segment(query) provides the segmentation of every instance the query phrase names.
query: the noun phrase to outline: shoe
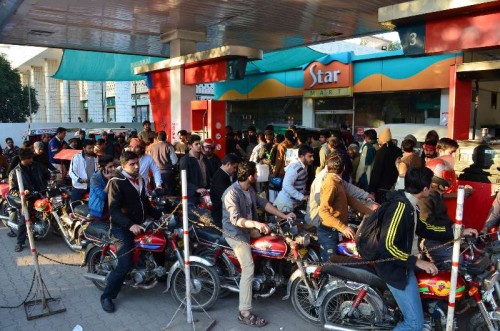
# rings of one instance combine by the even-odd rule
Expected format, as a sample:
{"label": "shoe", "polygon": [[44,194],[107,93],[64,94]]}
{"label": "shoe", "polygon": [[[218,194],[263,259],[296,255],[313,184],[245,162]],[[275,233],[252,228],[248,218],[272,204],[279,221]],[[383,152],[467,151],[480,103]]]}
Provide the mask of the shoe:
{"label": "shoe", "polygon": [[111,299],[107,298],[101,298],[101,305],[104,311],[109,312],[107,313],[112,313],[115,311],[115,307],[113,302]]}
{"label": "shoe", "polygon": [[23,246],[21,245],[16,245],[15,248],[15,252],[21,252],[23,250]]}
{"label": "shoe", "polygon": [[12,232],[7,233],[8,236],[12,238],[17,237],[17,234],[15,232],[11,231]]}

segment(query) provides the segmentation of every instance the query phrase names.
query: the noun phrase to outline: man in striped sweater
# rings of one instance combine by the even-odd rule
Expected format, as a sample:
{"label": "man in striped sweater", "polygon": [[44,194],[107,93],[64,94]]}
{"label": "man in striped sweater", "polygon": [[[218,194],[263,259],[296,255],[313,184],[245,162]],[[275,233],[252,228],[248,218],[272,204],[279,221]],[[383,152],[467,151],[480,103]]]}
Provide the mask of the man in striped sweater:
{"label": "man in striped sweater", "polygon": [[308,175],[307,168],[314,162],[314,150],[309,146],[303,145],[299,148],[298,155],[298,160],[290,164],[286,169],[282,189],[279,193],[274,203],[274,204],[281,212],[289,212],[293,211],[294,207],[302,201],[307,201],[309,197],[306,193]]}

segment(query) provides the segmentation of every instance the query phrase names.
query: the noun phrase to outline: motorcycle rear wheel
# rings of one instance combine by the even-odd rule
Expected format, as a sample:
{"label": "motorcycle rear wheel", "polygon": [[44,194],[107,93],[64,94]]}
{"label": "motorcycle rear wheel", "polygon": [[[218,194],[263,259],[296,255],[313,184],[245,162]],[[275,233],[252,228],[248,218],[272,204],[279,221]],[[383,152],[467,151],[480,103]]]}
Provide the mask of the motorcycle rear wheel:
{"label": "motorcycle rear wheel", "polygon": [[[87,260],[88,272],[99,275],[107,276],[111,271],[115,269],[117,264],[117,260],[115,255],[112,251],[108,251],[102,263],[100,262],[102,253],[102,247],[93,247],[89,253]],[[98,280],[92,280],[93,284],[100,290],[103,291],[106,285],[106,282],[96,281]]]}
{"label": "motorcycle rear wheel", "polygon": [[[324,324],[328,322],[340,326],[347,326],[351,327],[356,326],[354,323],[348,323],[346,314],[352,306],[352,303],[355,301],[359,291],[342,286],[333,290],[329,293],[326,296],[322,303],[320,313],[321,323]],[[351,318],[356,321],[359,321],[360,325],[371,325],[382,322],[383,314],[376,302],[368,295],[366,295],[356,310]]]}
{"label": "motorcycle rear wheel", "polygon": [[[201,311],[210,309],[218,299],[220,290],[220,284],[219,277],[214,268],[197,262],[190,262],[190,271],[192,287],[191,291],[192,303],[192,311]],[[185,275],[183,267],[174,271],[171,280],[171,290],[173,298],[180,304],[184,301],[186,293]]]}
{"label": "motorcycle rear wheel", "polygon": [[[204,258],[213,263],[217,271],[220,282],[228,277],[235,277],[231,273],[231,266],[229,266],[227,260],[222,257],[222,256],[216,259],[215,255],[216,253],[214,249],[204,248],[206,249],[201,249],[193,252],[193,255],[199,256]],[[231,291],[225,288],[221,288],[219,296],[221,298],[225,297],[231,293]]]}
{"label": "motorcycle rear wheel", "polygon": [[292,284],[291,289],[291,301],[294,308],[301,318],[311,323],[316,324],[321,324],[320,313],[320,307],[315,306],[309,301],[309,297],[307,288],[304,282],[301,278],[296,278]]}

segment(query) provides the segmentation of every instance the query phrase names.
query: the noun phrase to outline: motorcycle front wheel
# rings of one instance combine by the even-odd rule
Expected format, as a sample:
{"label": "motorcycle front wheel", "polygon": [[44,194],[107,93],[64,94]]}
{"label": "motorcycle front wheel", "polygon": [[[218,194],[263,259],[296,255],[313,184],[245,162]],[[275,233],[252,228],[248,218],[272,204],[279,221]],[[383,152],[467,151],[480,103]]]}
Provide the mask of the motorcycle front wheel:
{"label": "motorcycle front wheel", "polygon": [[[115,269],[117,264],[117,260],[115,255],[110,249],[101,262],[102,248],[98,247],[94,247],[89,253],[87,260],[88,272],[94,274],[102,276],[107,276],[111,271]],[[99,290],[103,291],[106,285],[106,281],[91,280],[94,284]]]}
{"label": "motorcycle front wheel", "polygon": [[[320,314],[321,322],[322,324],[329,323],[340,326],[347,326],[351,327],[359,325],[371,325],[381,322],[383,314],[376,302],[368,295],[365,296],[359,305],[354,311],[351,316],[347,316],[352,307],[353,304],[357,297],[359,290],[354,290],[347,287],[339,287],[327,294],[321,306]],[[353,321],[353,323],[349,323],[349,319]]]}
{"label": "motorcycle front wheel", "polygon": [[292,284],[291,289],[291,296],[290,294],[292,304],[295,310],[299,315],[300,317],[309,322],[315,324],[320,324],[321,320],[319,316],[320,311],[320,307],[315,306],[310,302],[309,297],[309,293],[305,283],[302,278],[296,278]]}
{"label": "motorcycle front wheel", "polygon": [[[197,311],[201,311],[210,309],[218,299],[220,290],[220,284],[219,277],[213,267],[207,266],[197,262],[191,262],[190,266],[191,288],[192,310]],[[186,291],[185,274],[183,268],[179,268],[174,271],[171,280],[171,291],[173,297],[179,304],[183,302],[186,296]]]}

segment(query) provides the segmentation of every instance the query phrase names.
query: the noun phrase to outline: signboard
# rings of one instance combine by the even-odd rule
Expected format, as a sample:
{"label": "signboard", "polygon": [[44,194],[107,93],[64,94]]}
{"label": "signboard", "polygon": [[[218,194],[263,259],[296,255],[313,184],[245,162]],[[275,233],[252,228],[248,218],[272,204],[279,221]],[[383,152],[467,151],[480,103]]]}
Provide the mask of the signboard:
{"label": "signboard", "polygon": [[352,64],[344,64],[338,61],[334,61],[326,65],[319,62],[312,62],[304,71],[304,89],[308,90],[313,89],[321,89],[345,87],[351,87],[353,79],[352,76]]}
{"label": "signboard", "polygon": [[321,89],[309,90],[305,90],[303,96],[306,98],[317,98],[340,97],[352,97],[353,95],[353,91],[352,87],[346,87],[344,88],[335,88]]}
{"label": "signboard", "polygon": [[405,55],[409,56],[416,55],[421,55],[425,54],[425,23],[415,24],[402,26],[397,28],[400,38],[402,47]]}

